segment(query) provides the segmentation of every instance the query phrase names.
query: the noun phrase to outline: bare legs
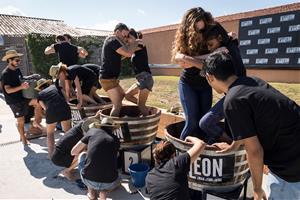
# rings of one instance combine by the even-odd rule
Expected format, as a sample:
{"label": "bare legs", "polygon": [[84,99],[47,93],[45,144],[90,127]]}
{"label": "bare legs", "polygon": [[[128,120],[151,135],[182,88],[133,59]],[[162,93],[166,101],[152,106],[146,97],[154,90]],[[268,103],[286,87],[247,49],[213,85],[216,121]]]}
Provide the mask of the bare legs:
{"label": "bare legs", "polygon": [[[51,123],[53,124],[48,124],[46,125],[47,129],[47,138],[48,154],[48,158],[50,159],[52,155],[54,148],[55,141],[54,138],[54,131],[56,127],[56,123]],[[64,131],[65,132],[66,132],[70,129],[71,125],[70,120],[64,120],[66,121],[61,121],[62,127]]]}
{"label": "bare legs", "polygon": [[[138,105],[139,108],[143,116],[147,116],[149,113],[149,111],[146,106],[146,102],[150,91],[147,89],[145,89],[139,90],[138,86],[135,84],[134,84],[127,90],[125,96],[126,100],[130,101]],[[136,94],[138,94],[138,98],[135,97]]]}
{"label": "bare legs", "polygon": [[107,91],[107,93],[112,102],[113,106],[111,111],[110,116],[118,117],[119,116],[122,105],[122,101],[125,95],[123,90],[118,84],[118,86]]}
{"label": "bare legs", "polygon": [[24,126],[25,124],[25,119],[24,117],[15,118],[17,119],[17,128],[20,135],[21,140],[23,144],[23,145],[27,145],[29,142],[25,136]]}

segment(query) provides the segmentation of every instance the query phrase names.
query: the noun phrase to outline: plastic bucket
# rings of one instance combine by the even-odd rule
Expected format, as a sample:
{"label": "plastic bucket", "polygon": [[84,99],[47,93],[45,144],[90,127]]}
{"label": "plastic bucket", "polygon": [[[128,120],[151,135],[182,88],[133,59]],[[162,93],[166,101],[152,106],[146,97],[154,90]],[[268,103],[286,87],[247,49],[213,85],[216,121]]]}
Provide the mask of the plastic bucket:
{"label": "plastic bucket", "polygon": [[145,186],[145,179],[147,174],[149,170],[149,166],[147,164],[141,163],[137,163],[129,166],[128,170],[131,176],[131,178],[132,182],[135,187],[140,188]]}

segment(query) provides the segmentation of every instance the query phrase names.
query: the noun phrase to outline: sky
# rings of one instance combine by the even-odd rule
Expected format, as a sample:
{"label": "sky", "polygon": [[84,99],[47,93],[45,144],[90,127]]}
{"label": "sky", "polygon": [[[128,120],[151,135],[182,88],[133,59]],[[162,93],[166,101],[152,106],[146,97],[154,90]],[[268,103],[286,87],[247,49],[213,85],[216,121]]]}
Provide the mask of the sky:
{"label": "sky", "polygon": [[63,20],[67,24],[76,27],[104,30],[112,30],[118,22],[122,22],[135,29],[139,30],[173,24],[179,23],[185,11],[193,7],[201,7],[207,11],[211,12],[214,17],[254,10],[282,5],[299,2],[299,0],[209,0],[205,1],[201,0],[126,0],[128,1],[115,0],[66,0],[0,0],[0,14],[5,14],[18,15],[42,18]]}

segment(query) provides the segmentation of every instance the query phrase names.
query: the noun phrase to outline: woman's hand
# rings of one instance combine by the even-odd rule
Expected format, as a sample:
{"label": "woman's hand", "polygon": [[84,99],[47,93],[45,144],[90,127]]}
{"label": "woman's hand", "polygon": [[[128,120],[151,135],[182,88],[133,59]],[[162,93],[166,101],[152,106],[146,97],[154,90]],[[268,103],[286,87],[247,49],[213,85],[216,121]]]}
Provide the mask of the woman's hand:
{"label": "woman's hand", "polygon": [[190,68],[193,66],[189,64],[182,61],[176,63],[180,66],[180,67],[185,69]]}

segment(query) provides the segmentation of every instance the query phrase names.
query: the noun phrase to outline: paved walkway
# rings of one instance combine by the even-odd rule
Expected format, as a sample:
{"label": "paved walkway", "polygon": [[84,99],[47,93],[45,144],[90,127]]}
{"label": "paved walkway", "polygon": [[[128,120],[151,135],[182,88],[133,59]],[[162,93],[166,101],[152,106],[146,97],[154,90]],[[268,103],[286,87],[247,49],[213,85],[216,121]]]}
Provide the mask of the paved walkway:
{"label": "paved walkway", "polygon": [[[71,182],[56,176],[63,168],[55,166],[51,161],[47,159],[47,146],[45,137],[37,138],[39,139],[30,140],[31,144],[24,147],[19,140],[19,136],[15,124],[15,120],[12,113],[1,97],[2,97],[0,92],[0,123],[3,127],[0,136],[0,199],[52,199],[87,199],[85,190],[80,189],[75,182]],[[109,199],[121,199],[140,200],[145,199],[139,194],[130,194],[131,191],[128,183],[129,177],[125,176],[122,182],[122,186],[108,195]],[[59,133],[55,135],[57,138],[61,136]]]}

